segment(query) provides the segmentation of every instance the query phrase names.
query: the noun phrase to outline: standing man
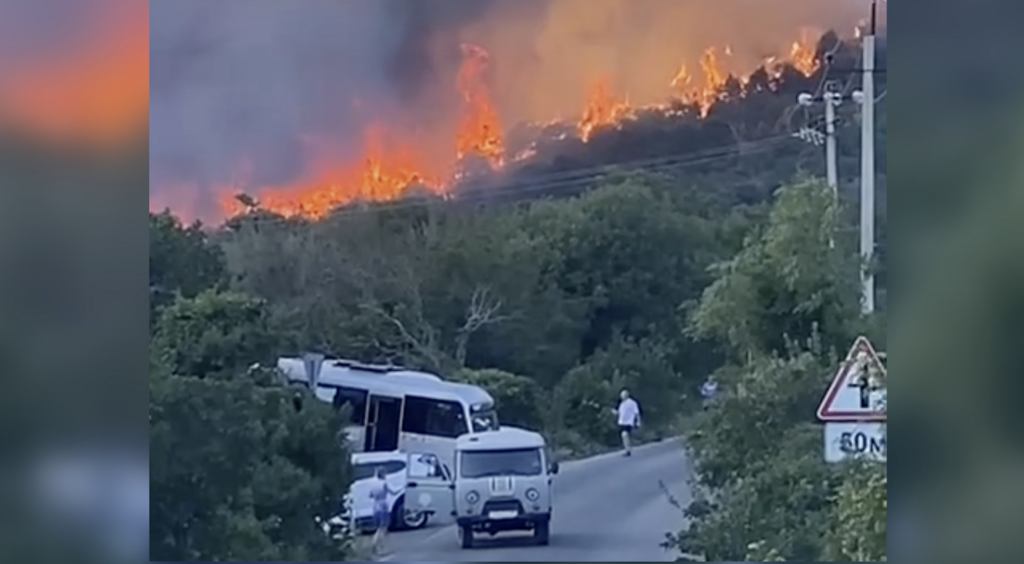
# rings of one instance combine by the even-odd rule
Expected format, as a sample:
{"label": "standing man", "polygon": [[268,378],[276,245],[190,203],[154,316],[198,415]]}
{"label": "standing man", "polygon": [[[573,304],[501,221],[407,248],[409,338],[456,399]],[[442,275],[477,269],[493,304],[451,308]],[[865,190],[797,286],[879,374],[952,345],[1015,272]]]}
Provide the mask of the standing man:
{"label": "standing man", "polygon": [[624,389],[620,393],[620,403],[616,410],[618,423],[624,450],[624,456],[631,456],[631,437],[634,430],[640,426],[640,409],[638,404],[634,399],[630,397],[628,390]]}
{"label": "standing man", "polygon": [[712,399],[717,395],[718,389],[718,384],[713,376],[708,376],[701,388],[701,394],[704,400],[703,407],[707,409]]}
{"label": "standing man", "polygon": [[374,556],[379,556],[383,550],[383,541],[391,520],[391,515],[388,500],[389,495],[399,495],[403,492],[391,490],[387,483],[383,468],[377,468],[371,485],[369,494],[374,504],[374,519],[376,528],[372,542],[372,551]]}

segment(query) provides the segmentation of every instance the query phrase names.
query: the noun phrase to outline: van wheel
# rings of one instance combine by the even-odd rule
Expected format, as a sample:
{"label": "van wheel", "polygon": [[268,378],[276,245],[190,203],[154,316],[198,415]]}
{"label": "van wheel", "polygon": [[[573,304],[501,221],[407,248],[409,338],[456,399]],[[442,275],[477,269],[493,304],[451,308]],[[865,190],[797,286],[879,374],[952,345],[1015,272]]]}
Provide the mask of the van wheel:
{"label": "van wheel", "polygon": [[424,511],[407,511],[404,505],[405,500],[404,495],[396,501],[392,511],[391,529],[396,531],[418,529],[425,527],[429,518],[429,514]]}
{"label": "van wheel", "polygon": [[549,544],[550,536],[549,521],[545,520],[544,521],[540,521],[535,524],[534,533],[534,537],[535,541],[538,545],[545,546]]}
{"label": "van wheel", "polygon": [[463,525],[458,527],[458,533],[460,544],[463,549],[468,549],[472,548],[473,544],[473,531],[471,527]]}

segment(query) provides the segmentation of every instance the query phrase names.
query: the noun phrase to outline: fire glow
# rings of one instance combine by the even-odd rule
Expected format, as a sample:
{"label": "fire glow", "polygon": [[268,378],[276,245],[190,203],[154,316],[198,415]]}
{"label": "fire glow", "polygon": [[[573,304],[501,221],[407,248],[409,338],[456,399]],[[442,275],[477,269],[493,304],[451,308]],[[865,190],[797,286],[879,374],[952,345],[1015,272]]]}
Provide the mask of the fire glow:
{"label": "fire glow", "polygon": [[[314,164],[301,184],[282,186],[254,186],[247,182],[243,166],[234,185],[219,187],[216,191],[223,216],[235,215],[248,209],[237,197],[242,192],[255,198],[261,209],[287,216],[322,217],[339,206],[359,200],[384,201],[398,199],[412,187],[443,195],[449,193],[463,161],[468,158],[477,158],[493,170],[499,170],[525,157],[529,152],[509,155],[506,145],[507,124],[503,122],[487,80],[489,68],[494,62],[489,52],[479,44],[463,43],[461,47],[462,63],[451,90],[459,95],[461,107],[453,136],[440,148],[450,156],[446,161],[430,156],[420,148],[426,143],[421,136],[395,125],[378,121],[363,132],[363,141],[357,157],[341,163],[331,159],[329,150],[314,139],[309,140],[308,149]],[[596,77],[589,85],[576,119],[548,121],[570,125],[577,139],[587,143],[599,130],[615,127],[633,118],[640,112],[674,112],[681,103],[695,108],[701,117],[707,116],[713,105],[726,96],[725,88],[731,78],[745,87],[756,68],[741,69],[732,59],[732,50],[727,47],[706,49],[696,65],[681,65],[665,77],[663,104],[633,105],[627,92],[617,91],[607,77]],[[764,59],[758,67],[778,78],[786,64],[806,76],[814,75],[819,65],[815,52],[818,35],[807,31],[797,40],[779,49],[779,54]],[[437,138],[431,138],[432,155],[437,155]]]}

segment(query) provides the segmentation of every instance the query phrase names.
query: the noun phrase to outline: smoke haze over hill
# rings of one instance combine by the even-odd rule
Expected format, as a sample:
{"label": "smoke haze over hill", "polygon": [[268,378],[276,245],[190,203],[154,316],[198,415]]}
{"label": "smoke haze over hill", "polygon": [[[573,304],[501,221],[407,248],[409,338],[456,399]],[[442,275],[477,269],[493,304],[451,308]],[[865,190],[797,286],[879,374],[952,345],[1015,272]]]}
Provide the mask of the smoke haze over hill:
{"label": "smoke haze over hill", "polygon": [[[826,28],[849,33],[867,13],[867,0],[731,0],[675,2],[652,0],[505,0],[454,2],[446,0],[354,0],[346,2],[299,2],[212,0],[154,0],[151,4],[151,207],[171,206],[197,216],[216,217],[222,213],[224,191],[242,188],[256,192],[303,185],[357,182],[368,175],[361,163],[380,162],[381,174],[405,178],[443,178],[464,149],[500,145],[505,131],[522,122],[578,119],[598,84],[630,104],[654,103],[672,96],[672,80],[682,66],[699,79],[707,48],[718,48],[716,63],[723,72],[748,73],[768,59],[786,57],[793,42],[813,43]],[[470,61],[466,44],[480,47],[483,54]],[[489,140],[455,141],[472,134]],[[468,62],[476,65],[472,74],[464,74]]]}

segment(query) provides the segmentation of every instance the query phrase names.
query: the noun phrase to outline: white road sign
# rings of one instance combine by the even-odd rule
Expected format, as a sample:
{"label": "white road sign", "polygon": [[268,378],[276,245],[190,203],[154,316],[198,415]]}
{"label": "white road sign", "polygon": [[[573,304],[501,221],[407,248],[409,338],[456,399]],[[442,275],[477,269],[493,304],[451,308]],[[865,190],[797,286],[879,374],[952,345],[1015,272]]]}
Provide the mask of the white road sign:
{"label": "white road sign", "polygon": [[886,367],[867,338],[862,336],[858,338],[850,350],[846,358],[840,366],[817,411],[818,419],[826,422],[843,421],[886,421],[887,415]]}
{"label": "white road sign", "polygon": [[824,454],[826,462],[840,462],[858,458],[881,462],[887,462],[887,425],[883,422],[827,422],[824,428]]}

